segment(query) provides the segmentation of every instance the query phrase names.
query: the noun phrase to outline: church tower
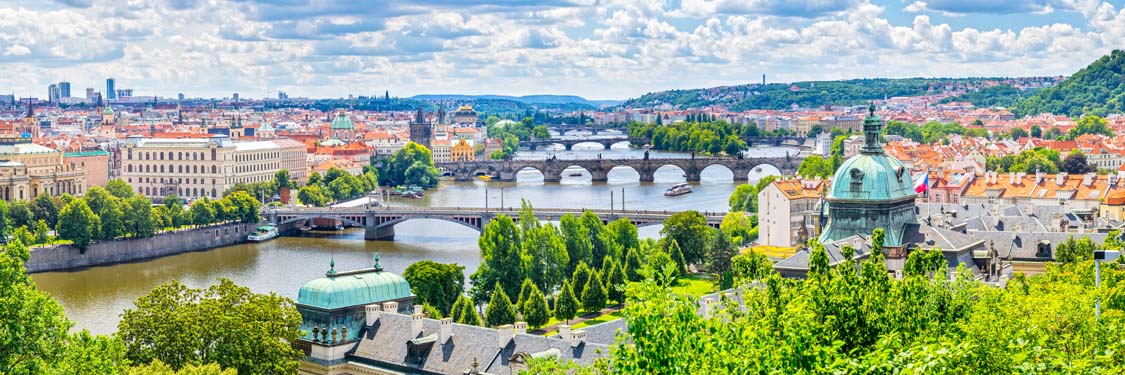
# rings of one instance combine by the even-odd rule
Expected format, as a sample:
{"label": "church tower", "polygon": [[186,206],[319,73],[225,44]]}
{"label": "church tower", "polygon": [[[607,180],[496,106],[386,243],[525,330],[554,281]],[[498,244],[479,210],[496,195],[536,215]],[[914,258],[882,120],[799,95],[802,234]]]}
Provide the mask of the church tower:
{"label": "church tower", "polygon": [[409,124],[410,134],[410,140],[415,143],[425,146],[427,149],[431,149],[432,131],[432,126],[425,119],[422,107],[419,105],[414,120]]}
{"label": "church tower", "polygon": [[22,126],[19,132],[18,136],[23,137],[29,137],[33,139],[39,137],[39,124],[38,120],[35,116],[32,101],[30,98],[27,104],[27,109],[25,117],[22,120]]}

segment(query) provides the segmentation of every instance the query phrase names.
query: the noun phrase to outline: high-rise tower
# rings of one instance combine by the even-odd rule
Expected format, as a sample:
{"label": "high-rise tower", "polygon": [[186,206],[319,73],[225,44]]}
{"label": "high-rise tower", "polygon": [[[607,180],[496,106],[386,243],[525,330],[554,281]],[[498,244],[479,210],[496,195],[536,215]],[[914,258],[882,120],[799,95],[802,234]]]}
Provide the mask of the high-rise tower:
{"label": "high-rise tower", "polygon": [[106,96],[108,100],[114,100],[118,97],[116,95],[115,82],[115,78],[106,78]]}

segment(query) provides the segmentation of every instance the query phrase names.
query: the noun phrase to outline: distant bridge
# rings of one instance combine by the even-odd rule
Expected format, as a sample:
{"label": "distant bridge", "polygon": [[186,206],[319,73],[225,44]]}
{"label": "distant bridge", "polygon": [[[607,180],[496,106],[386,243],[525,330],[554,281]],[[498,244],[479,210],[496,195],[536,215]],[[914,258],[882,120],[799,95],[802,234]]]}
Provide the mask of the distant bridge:
{"label": "distant bridge", "polygon": [[[347,227],[365,227],[365,240],[393,240],[395,235],[394,226],[399,223],[415,219],[431,219],[452,222],[481,232],[489,221],[501,214],[507,215],[517,222],[520,208],[514,207],[497,209],[436,207],[379,207],[375,208],[357,207],[351,208],[326,207],[322,208],[289,208],[268,210],[265,216],[283,232],[287,232],[309,224],[314,220],[331,220]],[[676,213],[671,211],[621,210],[589,210],[606,223],[627,217],[634,225],[640,227],[662,224],[664,220]],[[547,221],[556,221],[565,214],[582,215],[587,209],[537,208],[532,211],[537,219]],[[703,214],[709,226],[718,228],[726,212],[704,212]]]}
{"label": "distant bridge", "polygon": [[623,124],[600,125],[578,124],[554,124],[552,125],[547,125],[548,129],[562,134],[569,131],[588,131],[592,134],[597,135],[602,130],[616,130],[624,132],[628,127]]}
{"label": "distant bridge", "polygon": [[567,151],[572,150],[573,146],[579,144],[601,144],[605,150],[610,149],[612,145],[620,143],[627,143],[632,140],[628,136],[623,135],[619,136],[594,138],[553,138],[518,142],[520,146],[533,150],[539,147],[555,145],[563,145]]}
{"label": "distant bridge", "polygon": [[741,137],[741,139],[751,146],[762,145],[767,145],[780,146],[784,145],[793,146],[804,146],[804,144],[809,138],[794,136],[770,136],[768,137]]}
{"label": "distant bridge", "polygon": [[435,163],[444,176],[452,176],[458,181],[469,181],[478,176],[486,176],[501,181],[514,181],[517,173],[525,169],[533,169],[542,173],[546,182],[558,182],[567,168],[576,167],[586,170],[595,182],[607,181],[609,171],[616,168],[631,168],[639,174],[641,182],[653,182],[656,171],[661,167],[670,166],[680,169],[688,182],[699,181],[703,170],[711,166],[720,166],[732,171],[735,181],[746,181],[750,172],[757,167],[764,165],[773,166],[783,174],[795,174],[800,163],[805,156],[798,154],[779,157],[724,158],[720,157],[664,158],[618,159],[589,159],[567,160],[554,158],[537,160],[512,160],[466,161]]}

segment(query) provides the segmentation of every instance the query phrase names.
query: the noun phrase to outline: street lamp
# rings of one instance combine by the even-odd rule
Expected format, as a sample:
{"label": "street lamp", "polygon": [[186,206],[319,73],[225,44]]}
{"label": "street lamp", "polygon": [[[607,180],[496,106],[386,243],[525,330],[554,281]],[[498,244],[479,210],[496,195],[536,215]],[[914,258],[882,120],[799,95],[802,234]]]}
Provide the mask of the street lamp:
{"label": "street lamp", "polygon": [[[1100,263],[1114,260],[1120,257],[1120,251],[1114,250],[1095,250],[1094,254],[1095,270],[1095,288],[1096,290],[1100,289]],[[1100,297],[1097,296],[1095,308],[1095,317],[1100,316]]]}

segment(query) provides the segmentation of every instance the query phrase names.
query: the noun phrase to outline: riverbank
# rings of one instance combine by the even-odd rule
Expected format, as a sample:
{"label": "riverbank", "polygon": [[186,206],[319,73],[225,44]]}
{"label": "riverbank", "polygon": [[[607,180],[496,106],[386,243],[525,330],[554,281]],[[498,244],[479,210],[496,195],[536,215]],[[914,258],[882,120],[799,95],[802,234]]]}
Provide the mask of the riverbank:
{"label": "riverbank", "polygon": [[254,224],[230,223],[162,233],[150,238],[128,239],[120,239],[112,241],[103,241],[90,244],[84,254],[77,248],[70,245],[59,245],[35,248],[30,251],[30,258],[26,265],[30,273],[73,270],[156,258],[188,252],[205,250],[245,242],[247,234],[253,229]]}

